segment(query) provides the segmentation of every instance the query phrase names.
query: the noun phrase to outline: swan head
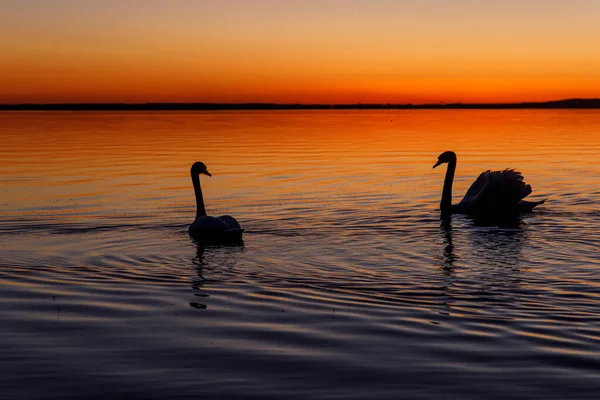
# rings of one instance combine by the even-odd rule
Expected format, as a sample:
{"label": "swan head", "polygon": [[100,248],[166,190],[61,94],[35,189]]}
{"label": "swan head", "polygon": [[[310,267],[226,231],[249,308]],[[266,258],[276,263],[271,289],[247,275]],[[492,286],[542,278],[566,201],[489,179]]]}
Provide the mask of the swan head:
{"label": "swan head", "polygon": [[206,166],[204,163],[200,162],[196,162],[192,165],[191,169],[191,173],[192,175],[196,175],[203,174],[208,176],[212,176],[208,171]]}
{"label": "swan head", "polygon": [[437,163],[432,167],[435,168],[440,165],[444,163],[456,162],[457,158],[456,154],[452,151],[447,151],[439,155]]}

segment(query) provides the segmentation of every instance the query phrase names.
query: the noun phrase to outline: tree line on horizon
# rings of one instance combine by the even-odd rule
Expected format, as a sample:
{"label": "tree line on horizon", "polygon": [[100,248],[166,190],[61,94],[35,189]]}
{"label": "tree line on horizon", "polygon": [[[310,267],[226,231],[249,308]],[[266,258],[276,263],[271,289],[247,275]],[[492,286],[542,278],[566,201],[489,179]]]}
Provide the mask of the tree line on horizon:
{"label": "tree line on horizon", "polygon": [[557,101],[535,102],[489,103],[453,103],[405,104],[375,103],[337,104],[268,103],[172,103],[164,102],[142,103],[63,103],[41,104],[26,103],[20,104],[0,104],[0,110],[64,111],[88,111],[153,110],[275,110],[362,109],[528,109],[585,108],[600,108],[600,99],[566,99]]}

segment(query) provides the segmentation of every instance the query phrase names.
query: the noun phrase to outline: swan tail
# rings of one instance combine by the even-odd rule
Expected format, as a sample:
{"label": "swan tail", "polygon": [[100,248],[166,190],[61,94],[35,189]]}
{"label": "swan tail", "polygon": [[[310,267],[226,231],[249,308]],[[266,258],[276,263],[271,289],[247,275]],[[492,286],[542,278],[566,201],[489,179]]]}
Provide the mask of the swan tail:
{"label": "swan tail", "polygon": [[519,212],[532,212],[535,207],[539,205],[545,203],[546,199],[542,199],[544,200],[536,201],[528,201],[522,200],[518,202],[517,207]]}

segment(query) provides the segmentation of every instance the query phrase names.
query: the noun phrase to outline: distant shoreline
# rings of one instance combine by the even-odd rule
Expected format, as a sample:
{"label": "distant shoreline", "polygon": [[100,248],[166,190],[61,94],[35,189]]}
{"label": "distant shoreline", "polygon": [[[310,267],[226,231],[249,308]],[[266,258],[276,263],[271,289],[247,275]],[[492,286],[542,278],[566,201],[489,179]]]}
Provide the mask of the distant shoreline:
{"label": "distant shoreline", "polygon": [[0,104],[0,111],[183,111],[190,110],[207,111],[230,110],[369,110],[402,109],[412,110],[425,109],[600,109],[600,99],[565,99],[556,101],[538,102],[491,103],[440,103],[418,104],[292,104],[266,103],[73,103],[39,104]]}

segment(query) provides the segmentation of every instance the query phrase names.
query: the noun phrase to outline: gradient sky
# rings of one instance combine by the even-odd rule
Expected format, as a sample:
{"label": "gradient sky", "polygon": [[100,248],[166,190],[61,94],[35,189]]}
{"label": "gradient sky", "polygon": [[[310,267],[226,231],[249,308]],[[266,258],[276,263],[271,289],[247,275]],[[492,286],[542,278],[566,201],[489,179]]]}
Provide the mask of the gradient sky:
{"label": "gradient sky", "polygon": [[473,0],[362,0],[175,0],[0,0],[0,103],[45,102],[298,102],[311,103],[527,101],[580,97],[600,97],[600,0],[513,0],[495,1]]}

